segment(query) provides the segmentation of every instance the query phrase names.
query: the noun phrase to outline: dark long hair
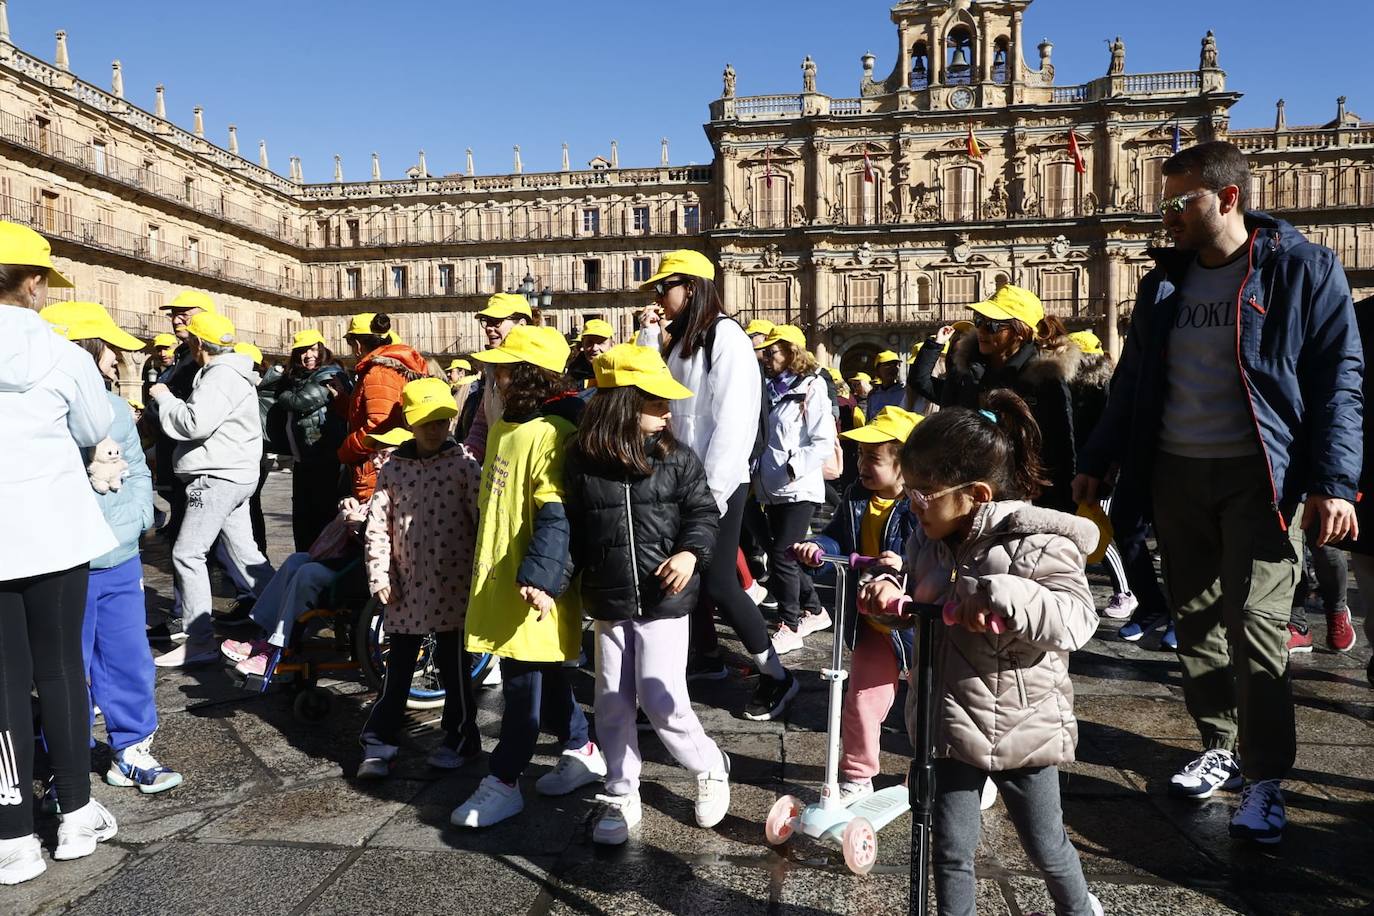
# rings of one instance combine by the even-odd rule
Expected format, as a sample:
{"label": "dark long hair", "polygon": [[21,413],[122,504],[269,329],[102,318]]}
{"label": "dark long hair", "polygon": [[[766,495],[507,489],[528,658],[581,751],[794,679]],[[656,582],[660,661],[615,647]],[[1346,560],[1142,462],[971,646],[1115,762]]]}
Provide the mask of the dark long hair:
{"label": "dark long hair", "polygon": [[359,342],[363,350],[364,355],[390,343],[389,333],[393,324],[387,313],[376,313],[370,324],[370,334],[354,334],[345,336]]}
{"label": "dark long hair", "polygon": [[656,397],[632,386],[597,390],[590,400],[582,416],[573,446],[591,465],[612,472],[643,477],[651,474],[653,469],[651,459],[662,460],[678,447],[676,441],[667,429],[647,442],[640,428],[640,416],[646,404]]}
{"label": "dark long hair", "polygon": [[1041,432],[1026,403],[1009,389],[994,389],[982,397],[983,408],[996,418],[990,418],[982,412],[958,407],[945,408],[918,424],[902,448],[900,455],[903,472],[929,478],[935,487],[951,486],[966,482],[985,481],[991,486],[996,499],[1036,499],[1046,485],[1041,456]]}
{"label": "dark long hair", "polygon": [[504,415],[508,418],[522,420],[534,416],[545,403],[556,396],[573,388],[564,373],[551,371],[530,363],[520,362],[510,365],[511,379],[504,392]]}
{"label": "dark long hair", "polygon": [[316,369],[310,372],[318,370],[334,363],[335,359],[331,350],[321,342],[305,347],[291,350],[289,369],[291,374],[297,376],[307,374],[301,363],[304,352],[312,348],[318,348],[319,358]]}
{"label": "dark long hair", "polygon": [[[86,338],[73,342],[89,354],[98,368],[100,360],[108,346],[104,341],[98,338]],[[112,383],[102,375],[100,379],[108,390],[112,390]]]}
{"label": "dark long hair", "polygon": [[717,319],[726,314],[715,281],[699,277],[690,277],[689,298],[684,310],[669,326],[670,339],[662,352],[666,359],[676,348],[684,359],[689,359],[705,344],[711,328]]}

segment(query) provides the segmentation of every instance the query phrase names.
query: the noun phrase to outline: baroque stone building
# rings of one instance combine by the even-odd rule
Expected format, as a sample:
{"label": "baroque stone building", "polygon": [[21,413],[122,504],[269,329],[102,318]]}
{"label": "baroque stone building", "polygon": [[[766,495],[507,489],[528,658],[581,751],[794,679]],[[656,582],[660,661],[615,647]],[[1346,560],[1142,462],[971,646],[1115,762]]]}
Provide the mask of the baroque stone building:
{"label": "baroque stone building", "polygon": [[1339,106],[1334,121],[1318,126],[1288,128],[1280,101],[1274,129],[1229,130],[1228,111],[1240,96],[1227,88],[1216,37],[1207,32],[1187,70],[1130,74],[1125,42],[1111,42],[1102,77],[1082,85],[1056,85],[1051,42],[1025,47],[1024,18],[1033,0],[904,0],[890,10],[897,41],[886,77],[872,53],[861,57],[856,97],[835,99],[815,91],[819,62],[804,59],[799,93],[739,97],[730,65],[705,127],[715,155],[710,166],[672,166],[665,139],[659,166],[622,169],[615,147],[583,168],[543,173],[524,172],[517,147],[508,174],[476,175],[470,152],[463,174],[430,176],[423,151],[401,179],[385,179],[374,155],[368,181],[347,181],[336,158],[333,182],[307,185],[294,158],[285,178],[271,169],[265,142],[256,142],[256,162],[242,156],[234,127],[224,148],[204,137],[202,109],[193,107],[191,131],[172,124],[160,85],[150,112],[126,99],[119,61],[113,64],[108,91],[73,74],[63,31],[51,64],[14,46],[0,1],[0,215],[45,232],[77,286],[73,296],[105,302],[124,326],[146,337],[166,327],[158,307],[181,288],[204,289],[265,350],[280,353],[298,327],[314,325],[339,344],[347,314],[367,309],[391,312],[403,338],[435,356],[466,352],[481,345],[473,313],[492,291],[522,287],[545,304],[542,319],[572,334],[591,316],[609,319],[625,337],[646,297],[635,290],[667,249],[696,246],[719,260],[725,303],[740,316],[795,322],[848,369],[882,348],[905,348],[1008,281],[1035,289],[1071,327],[1096,327],[1114,349],[1159,230],[1160,165],[1175,147],[1221,136],[1242,146],[1255,168],[1251,199],[1339,252],[1358,290],[1374,292],[1374,126]]}

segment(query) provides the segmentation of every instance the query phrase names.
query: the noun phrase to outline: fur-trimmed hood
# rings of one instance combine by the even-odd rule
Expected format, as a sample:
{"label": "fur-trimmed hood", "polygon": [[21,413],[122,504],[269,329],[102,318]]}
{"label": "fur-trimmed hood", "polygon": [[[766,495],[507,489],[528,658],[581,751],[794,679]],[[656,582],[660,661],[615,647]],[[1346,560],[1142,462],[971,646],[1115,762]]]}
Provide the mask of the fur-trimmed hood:
{"label": "fur-trimmed hood", "polygon": [[[1029,343],[1011,359],[1008,365],[1013,367],[1020,359],[1021,365],[1017,366],[1017,373],[1025,377],[1028,383],[1037,386],[1050,381],[1059,381],[1067,384],[1075,379],[1084,356],[1080,348],[1070,340],[1060,337],[1047,344],[1039,343]],[[969,334],[959,341],[950,356],[953,365],[956,371],[969,374],[975,363],[984,364],[978,349],[977,334]]]}
{"label": "fur-trimmed hood", "polygon": [[1107,354],[1083,354],[1079,362],[1078,369],[1071,382],[1075,386],[1106,390],[1109,386],[1115,370],[1115,364]]}

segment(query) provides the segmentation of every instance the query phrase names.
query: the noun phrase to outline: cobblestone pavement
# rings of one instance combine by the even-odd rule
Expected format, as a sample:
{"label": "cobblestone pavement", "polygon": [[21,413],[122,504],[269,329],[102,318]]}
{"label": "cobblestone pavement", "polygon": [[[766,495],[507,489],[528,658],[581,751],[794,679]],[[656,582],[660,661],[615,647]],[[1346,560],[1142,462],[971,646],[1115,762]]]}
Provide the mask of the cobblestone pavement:
{"label": "cobblestone pavement", "polygon": [[[784,791],[814,799],[824,760],[825,691],[819,676],[832,637],[824,632],[787,659],[804,683],[786,722],[754,723],[736,716],[753,684],[740,673],[695,692],[703,722],[735,761],[731,813],[714,832],[696,829],[690,813],[696,784],[643,732],[645,821],[627,848],[594,848],[589,837],[595,787],[555,800],[537,796],[531,784],[554,763],[555,745],[546,739],[524,783],[527,810],[513,821],[479,833],[448,829],[448,814],[486,772],[484,762],[446,776],[424,766],[424,751],[437,740],[438,710],[412,712],[412,741],[390,781],[365,784],[352,780],[358,757],[356,738],[372,696],[355,676],[329,683],[338,700],[329,719],[311,726],[294,722],[290,694],[245,695],[219,667],[158,674],[158,757],[186,773],[184,786],[159,796],[140,796],[93,779],[95,796],[118,816],[119,835],[85,860],[51,864],[45,876],[16,888],[0,888],[0,912],[96,914],[520,914],[879,914],[907,912],[909,817],[880,834],[879,866],[865,879],[850,875],[838,853],[801,839],[778,851],[764,842],[762,823],[772,801]],[[1365,681],[1367,645],[1346,656],[1318,650],[1294,662],[1300,744],[1296,768],[1286,785],[1290,827],[1282,845],[1266,850],[1232,843],[1226,829],[1234,794],[1195,804],[1166,797],[1167,776],[1201,746],[1182,701],[1177,663],[1167,654],[1114,638],[1117,623],[1103,620],[1096,640],[1072,657],[1081,735],[1077,762],[1063,773],[1065,818],[1093,888],[1109,914],[1370,913],[1374,885],[1374,692]],[[986,814],[978,862],[980,915],[1006,916],[1053,909],[999,803]],[[167,545],[151,535],[144,542],[152,640],[158,636],[171,600]],[[289,478],[276,471],[265,493],[274,562],[289,546]],[[885,783],[900,782],[909,748],[895,711],[883,736]],[[481,694],[481,727],[489,750],[499,723],[499,690]],[[577,676],[579,696],[590,705],[592,678],[587,670]],[[51,849],[57,824],[44,817],[39,831]]]}

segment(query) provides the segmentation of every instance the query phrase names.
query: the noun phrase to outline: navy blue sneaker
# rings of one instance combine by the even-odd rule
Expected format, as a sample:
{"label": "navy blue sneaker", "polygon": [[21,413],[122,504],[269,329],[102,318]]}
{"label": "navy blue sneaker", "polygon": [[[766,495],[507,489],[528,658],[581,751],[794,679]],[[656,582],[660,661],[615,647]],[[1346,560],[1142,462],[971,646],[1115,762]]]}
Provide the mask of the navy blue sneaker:
{"label": "navy blue sneaker", "polygon": [[1168,615],[1164,613],[1154,613],[1141,616],[1126,623],[1118,632],[1120,638],[1132,642],[1137,642],[1147,634],[1167,625],[1169,621]]}
{"label": "navy blue sneaker", "polygon": [[1175,651],[1179,648],[1174,624],[1171,620],[1161,638],[1160,644],[1160,648],[1164,650]]}

